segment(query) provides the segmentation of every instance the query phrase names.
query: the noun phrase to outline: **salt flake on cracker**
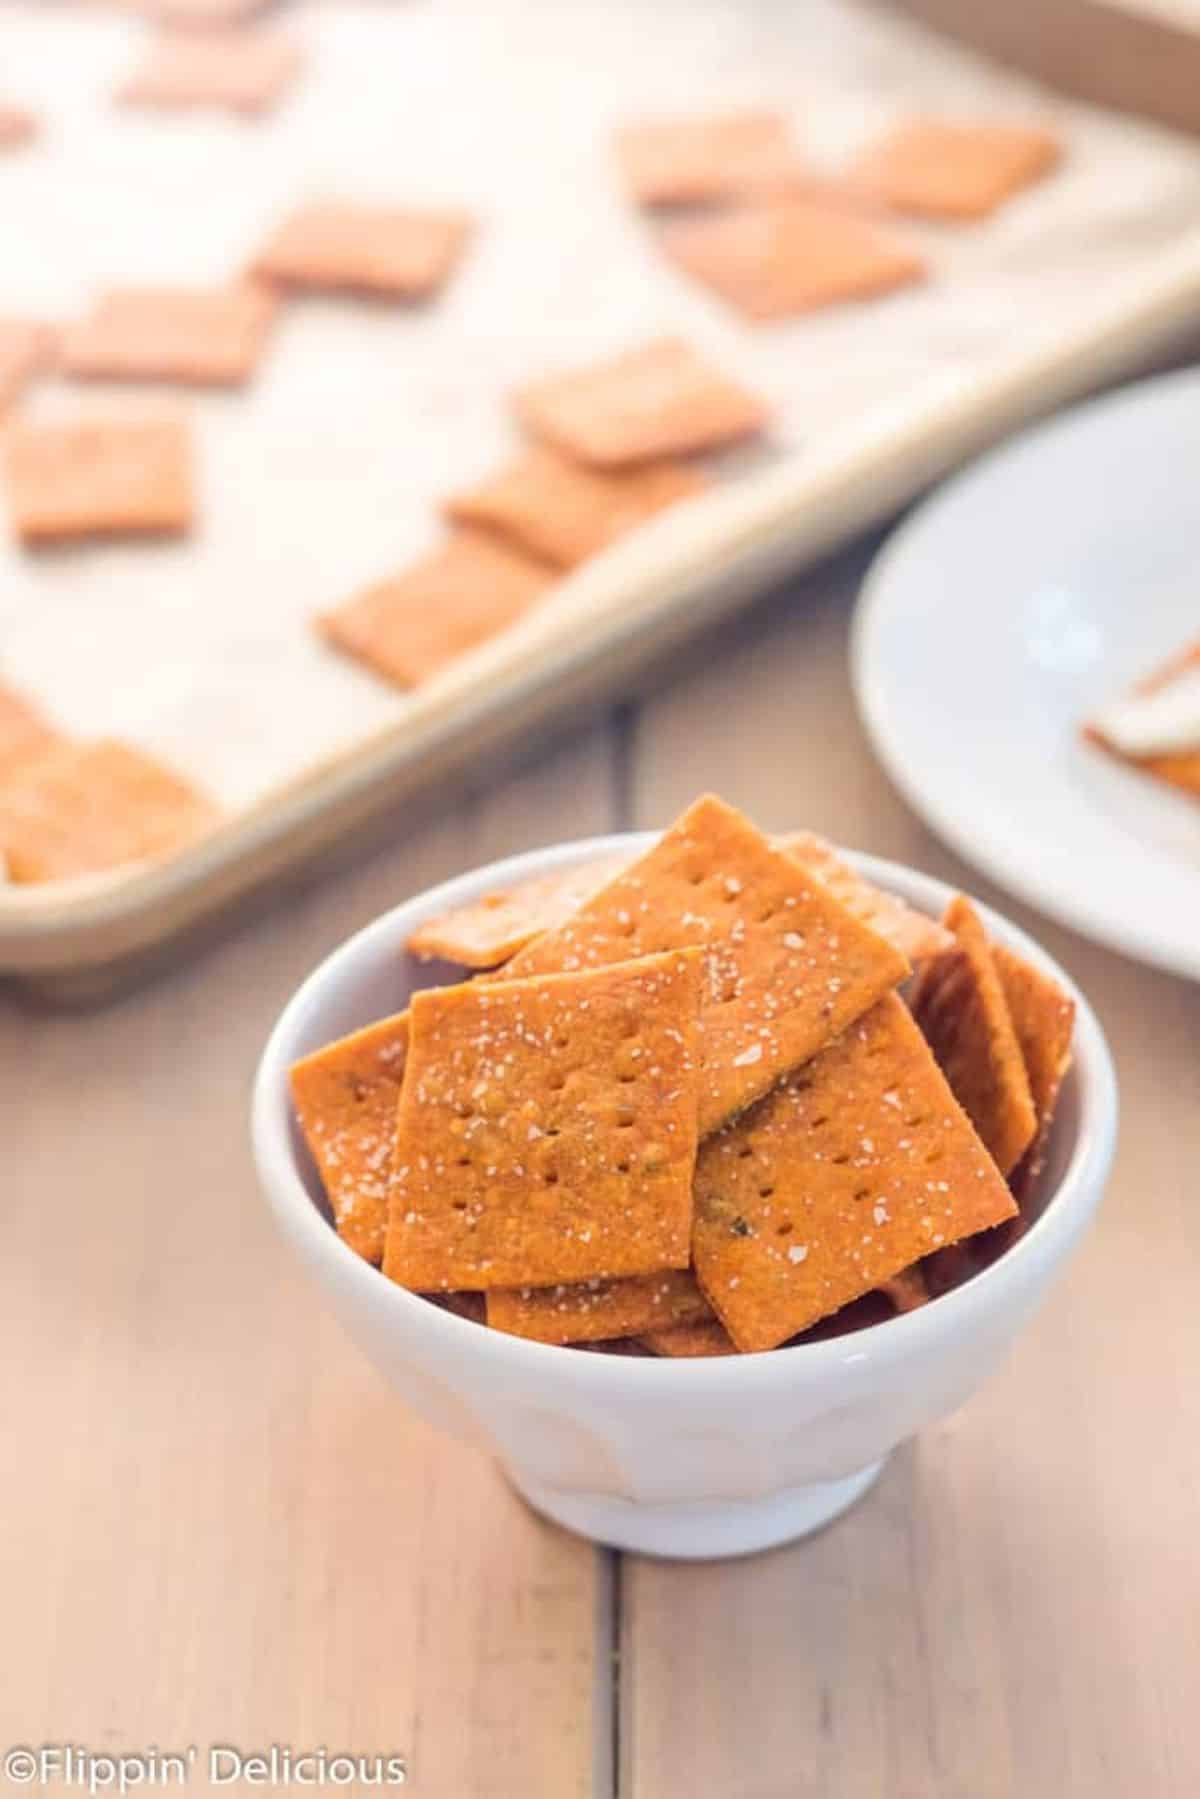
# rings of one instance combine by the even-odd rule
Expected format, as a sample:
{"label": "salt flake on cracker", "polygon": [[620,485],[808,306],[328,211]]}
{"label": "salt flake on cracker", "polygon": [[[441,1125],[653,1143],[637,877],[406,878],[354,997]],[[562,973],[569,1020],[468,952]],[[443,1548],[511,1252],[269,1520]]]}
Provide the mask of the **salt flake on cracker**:
{"label": "salt flake on cracker", "polygon": [[699,1282],[740,1350],[770,1349],[906,1270],[926,1253],[1014,1215],[1013,1197],[954,1097],[902,1000],[890,993],[805,1067],[793,1072],[750,1112],[703,1146],[698,1160],[693,1253]]}
{"label": "salt flake on cracker", "polygon": [[489,969],[503,964],[536,937],[567,922],[582,905],[627,867],[632,859],[630,853],[616,852],[545,875],[529,878],[508,889],[497,890],[422,925],[408,938],[408,950],[422,959],[444,959],[472,969]]}
{"label": "salt flake on cracker", "polygon": [[701,968],[696,952],[679,952],[582,972],[423,991],[412,998],[410,1043],[395,1143],[384,1272],[403,1286],[428,1291],[550,1285],[688,1266],[696,1144],[696,1024]]}
{"label": "salt flake on cracker", "polygon": [[686,273],[707,286],[745,316],[755,320],[772,320],[846,302],[871,299],[925,278],[924,258],[851,213],[802,198],[735,208],[704,218],[673,223],[662,228],[660,241],[667,255]]}
{"label": "salt flake on cracker", "polygon": [[519,418],[534,433],[585,464],[613,468],[716,448],[761,432],[769,412],[763,401],[705,361],[681,340],[664,339],[580,370],[553,375],[519,390],[514,399]]}
{"label": "salt flake on cracker", "polygon": [[409,1016],[407,1012],[384,1019],[326,1046],[296,1063],[290,1072],[291,1089],[298,1120],[321,1177],[339,1235],[365,1259],[376,1264],[382,1260],[387,1214],[387,1201],[398,1107],[409,1040]]}
{"label": "salt flake on cracker", "polygon": [[445,284],[463,252],[471,231],[471,219],[460,210],[360,204],[339,200],[314,200],[301,206],[282,222],[255,260],[254,271],[268,280],[295,288],[366,293],[416,301],[430,297]]}
{"label": "salt flake on cracker", "polygon": [[221,289],[157,288],[114,289],[100,297],[87,317],[63,332],[61,362],[68,375],[113,380],[160,380],[203,385],[235,385],[247,381],[259,358],[277,305],[273,296],[261,286],[245,282]]}
{"label": "salt flake on cracker", "polygon": [[615,136],[616,155],[626,184],[636,200],[645,205],[674,205],[719,200],[768,191],[800,178],[801,168],[786,118],[766,111],[745,111],[705,117],[639,121],[621,128]]}
{"label": "salt flake on cracker", "polygon": [[658,1273],[548,1287],[493,1289],[487,1295],[487,1323],[498,1330],[546,1342],[559,1344],[613,1339],[710,1320],[713,1312],[689,1269],[666,1269]]}
{"label": "salt flake on cracker", "polygon": [[987,935],[974,907],[960,894],[948,906],[943,922],[955,939],[955,948],[924,966],[912,997],[912,1010],[952,1088],[1005,1177],[1012,1171],[1034,1138],[1037,1118],[1025,1064]]}
{"label": "salt flake on cracker", "polygon": [[849,185],[897,211],[936,220],[972,221],[987,217],[1020,191],[1043,177],[1058,163],[1062,147],[1059,138],[1045,127],[988,123],[972,123],[920,118],[898,124],[861,155],[848,174]]}
{"label": "salt flake on cracker", "polygon": [[710,795],[692,805],[651,850],[584,905],[567,924],[532,941],[506,968],[506,976],[606,965],[624,958],[692,946],[706,952],[700,1023],[701,1070],[700,1127],[705,1134],[757,1099],[784,1073],[806,1060],[908,974],[908,962],[896,949],[851,915],[821,883],[772,846],[740,813]]}
{"label": "salt flake on cracker", "polygon": [[536,446],[491,478],[450,498],[444,507],[450,519],[496,531],[525,551],[563,569],[574,567],[662,511],[705,490],[710,481],[700,470],[669,460],[618,471],[590,470],[546,447]]}
{"label": "salt flake on cracker", "polygon": [[190,448],[186,423],[180,418],[135,419],[115,416],[58,424],[15,423],[5,441],[5,468],[11,516],[18,535],[31,543],[101,536],[181,533],[191,524],[193,509]]}
{"label": "salt flake on cracker", "polygon": [[543,567],[479,533],[459,531],[439,549],[392,578],[373,586],[315,620],[318,631],[333,645],[400,687],[413,687],[434,676],[454,660],[504,630],[546,593],[554,577]]}
{"label": "salt flake on cracker", "polygon": [[826,840],[809,831],[782,835],[775,844],[818,877],[852,914],[897,947],[914,965],[953,946],[953,937],[943,926],[894,895],[870,883],[845,861]]}

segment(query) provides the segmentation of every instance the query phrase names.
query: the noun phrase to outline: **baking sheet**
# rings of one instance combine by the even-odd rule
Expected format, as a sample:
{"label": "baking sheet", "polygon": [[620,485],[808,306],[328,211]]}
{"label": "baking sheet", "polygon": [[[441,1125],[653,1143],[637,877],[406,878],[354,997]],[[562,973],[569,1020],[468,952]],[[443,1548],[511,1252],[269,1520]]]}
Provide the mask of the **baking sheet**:
{"label": "baking sheet", "polygon": [[[0,7],[3,88],[46,116],[41,146],[0,159],[0,310],[68,316],[106,284],[141,281],[220,281],[243,266],[278,216],[307,193],[465,204],[479,216],[478,240],[448,292],[429,309],[302,298],[286,305],[262,371],[244,394],[188,394],[198,449],[201,519],[192,539],[177,544],[101,545],[29,555],[6,542],[0,550],[0,671],[39,697],[69,732],[130,736],[178,763],[235,812],[254,806],[260,819],[310,771],[436,724],[439,733],[517,671],[526,688],[553,674],[598,616],[658,607],[715,552],[770,529],[777,544],[795,508],[797,559],[815,536],[800,515],[821,500],[833,512],[862,445],[922,456],[938,416],[962,418],[1013,368],[1053,367],[1092,327],[1200,292],[1200,150],[1194,141],[1067,102],[887,14],[827,0],[668,0],[649,11],[636,0],[408,0],[296,4],[273,16],[306,43],[309,66],[295,93],[261,121],[116,109],[109,96],[147,38],[146,26],[116,11],[9,1]],[[489,470],[515,447],[503,397],[517,382],[666,332],[681,333],[776,403],[772,445],[727,458],[728,487],[665,518],[566,582],[533,616],[416,696],[398,694],[333,654],[311,633],[309,618],[437,541],[436,499]],[[812,160],[833,167],[893,116],[913,110],[1050,119],[1068,140],[1063,171],[982,228],[894,227],[929,253],[936,278],[891,299],[772,326],[747,326],[669,267],[615,178],[611,130],[634,116],[742,106],[781,107]],[[159,392],[45,384],[29,403],[33,415],[155,405]],[[30,890],[0,895],[0,912],[42,903]]]}

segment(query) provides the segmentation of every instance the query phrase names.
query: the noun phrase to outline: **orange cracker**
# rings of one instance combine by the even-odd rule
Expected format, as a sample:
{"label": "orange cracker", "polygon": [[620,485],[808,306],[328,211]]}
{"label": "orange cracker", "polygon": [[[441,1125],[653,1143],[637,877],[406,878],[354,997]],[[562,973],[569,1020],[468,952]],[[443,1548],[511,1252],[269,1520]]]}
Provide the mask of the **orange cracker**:
{"label": "orange cracker", "polygon": [[752,1111],[703,1146],[697,1165],[693,1251],[698,1280],[738,1347],[747,1351],[769,1349],[907,1269],[925,1253],[1014,1215],[1012,1196],[958,1104],[902,1000],[890,993],[809,1064],[786,1078]]}
{"label": "orange cracker", "polygon": [[760,1097],[780,1076],[808,1059],[909,972],[903,956],[844,909],[825,887],[770,844],[742,815],[710,795],[695,802],[650,851],[585,904],[567,924],[534,940],[507,965],[505,977],[609,964],[626,958],[694,945],[707,952],[700,1018],[700,1129],[705,1135]]}
{"label": "orange cracker", "polygon": [[973,906],[961,894],[950,903],[943,921],[955,938],[955,949],[925,965],[911,999],[913,1012],[952,1088],[1005,1177],[1015,1167],[1034,1137],[1037,1121],[1029,1079],[987,935]]}
{"label": "orange cracker", "polygon": [[164,380],[195,384],[234,385],[246,382],[259,359],[276,306],[275,298],[262,286],[243,283],[220,289],[138,288],[115,290],[101,297],[85,320],[65,330],[62,342],[62,365],[69,375],[103,379]]}
{"label": "orange cracker", "polygon": [[59,746],[64,740],[45,720],[37,709],[17,691],[0,685],[0,782],[4,781],[22,765],[30,762]]}
{"label": "orange cracker", "polygon": [[626,185],[636,199],[644,205],[673,205],[719,200],[768,191],[800,178],[801,168],[787,122],[781,115],[762,111],[747,111],[709,117],[637,122],[619,129],[614,139],[617,157]]}
{"label": "orange cracker", "polygon": [[517,392],[514,402],[520,419],[532,432],[585,463],[608,469],[711,449],[761,432],[769,412],[764,402],[711,366],[680,340],[666,339],[577,371],[550,376]]}
{"label": "orange cracker", "polygon": [[480,485],[452,497],[444,507],[450,518],[498,532],[524,550],[564,570],[576,566],[660,512],[710,486],[709,480],[700,470],[672,461],[645,464],[631,469],[607,472],[583,467],[546,447],[533,447],[515,463]]}
{"label": "orange cracker", "polygon": [[18,318],[0,317],[0,412],[4,411],[17,397],[28,381],[36,374],[48,368],[53,360],[56,346],[55,333],[47,327],[33,321]]}
{"label": "orange cracker", "polygon": [[710,1319],[642,1333],[641,1342],[656,1355],[663,1357],[696,1357],[737,1354],[736,1347],[723,1326],[715,1317]]}
{"label": "orange cracker", "polygon": [[472,969],[489,969],[506,962],[532,939],[567,922],[582,905],[631,863],[630,853],[616,852],[553,873],[524,880],[510,889],[495,891],[424,924],[408,939],[407,949],[422,959],[441,958]]}
{"label": "orange cracker", "polygon": [[339,1235],[365,1259],[376,1264],[382,1260],[387,1216],[387,1196],[398,1107],[409,1037],[409,1014],[405,1012],[377,1022],[315,1052],[293,1065],[290,1084],[298,1120],[322,1179]]}
{"label": "orange cracker", "polygon": [[706,218],[676,222],[661,228],[661,243],[668,256],[689,275],[705,284],[743,315],[756,320],[776,319],[844,302],[871,299],[925,278],[925,263],[919,255],[890,238],[865,219],[809,199],[798,198],[730,209]]}
{"label": "orange cracker", "polygon": [[216,809],[188,782],[141,751],[118,742],[108,740],[78,745],[65,744],[18,768],[0,788],[0,857],[14,883],[33,883],[101,871],[182,848],[216,821]]}
{"label": "orange cracker", "polygon": [[397,685],[411,688],[432,677],[454,660],[505,629],[546,593],[554,577],[543,567],[479,533],[459,531],[439,549],[392,578],[370,588],[315,620],[318,629],[333,645]]}
{"label": "orange cracker", "polygon": [[1071,1063],[1076,1003],[1054,981],[1003,945],[993,945],[992,954],[1025,1065],[1037,1120],[1036,1135],[1009,1178],[1019,1199],[1027,1195],[1041,1169],[1061,1085]]}
{"label": "orange cracker", "polygon": [[18,147],[29,142],[37,135],[38,123],[35,115],[23,108],[7,104],[0,104],[0,150]]}
{"label": "orange cracker", "polygon": [[[1086,738],[1118,759],[1148,775],[1200,798],[1200,748],[1147,755],[1133,755],[1121,749],[1106,737],[1098,724],[1090,723],[1083,728]],[[1170,660],[1167,664],[1136,684],[1134,690],[1137,695],[1160,691],[1181,675],[1200,667],[1200,640]]]}
{"label": "orange cracker", "polygon": [[224,30],[171,29],[160,34],[150,48],[144,62],[118,89],[116,99],[126,104],[166,108],[214,107],[249,114],[261,113],[275,104],[291,84],[301,67],[302,54],[296,43],[275,30],[230,27]]}
{"label": "orange cracker", "polygon": [[193,506],[188,431],[181,418],[132,419],[112,416],[59,424],[17,423],[10,428],[5,442],[5,466],[13,524],[19,536],[30,542],[68,540],[101,535],[134,535],[176,533],[186,530],[192,520]]}
{"label": "orange cracker", "polygon": [[970,221],[987,217],[1013,196],[1048,173],[1059,160],[1062,147],[1059,138],[1047,128],[918,118],[897,125],[861,155],[848,174],[849,185],[899,212],[944,221]]}
{"label": "orange cracker", "polygon": [[651,1273],[688,1264],[696,1145],[696,1024],[701,968],[698,954],[678,953],[581,973],[429,990],[414,995],[408,1060],[399,1111],[383,1270],[391,1279],[416,1290],[475,1290],[585,1281],[598,1276]]}
{"label": "orange cracker", "polygon": [[227,26],[231,23],[248,18],[254,13],[266,10],[273,0],[132,0],[136,10],[172,24],[185,25],[189,28],[208,26]]}
{"label": "orange cracker", "polygon": [[269,280],[291,287],[332,291],[355,291],[415,300],[429,297],[443,286],[461,255],[471,231],[470,218],[461,211],[354,204],[335,200],[316,200],[301,206],[284,220],[255,261],[255,271]]}
{"label": "orange cracker", "polygon": [[915,965],[953,946],[953,936],[941,925],[895,896],[873,885],[840,857],[830,844],[812,832],[787,833],[776,840],[777,845],[817,876],[852,914],[889,941]]}
{"label": "orange cracker", "polygon": [[494,1328],[513,1334],[559,1344],[634,1336],[711,1319],[712,1311],[689,1269],[668,1269],[659,1273],[541,1288],[492,1289],[487,1296],[487,1322]]}

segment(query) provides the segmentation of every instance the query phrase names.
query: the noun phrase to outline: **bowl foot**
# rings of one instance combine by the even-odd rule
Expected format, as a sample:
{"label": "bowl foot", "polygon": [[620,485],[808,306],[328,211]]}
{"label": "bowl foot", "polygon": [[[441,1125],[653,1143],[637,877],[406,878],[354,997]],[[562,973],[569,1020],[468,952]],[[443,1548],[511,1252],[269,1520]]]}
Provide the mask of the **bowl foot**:
{"label": "bowl foot", "polygon": [[786,1489],[761,1499],[706,1503],[642,1504],[610,1496],[563,1492],[509,1475],[518,1492],[536,1510],[574,1533],[615,1548],[671,1559],[714,1559],[752,1554],[803,1537],[835,1519],[867,1492],[885,1464],[882,1460],[842,1479]]}

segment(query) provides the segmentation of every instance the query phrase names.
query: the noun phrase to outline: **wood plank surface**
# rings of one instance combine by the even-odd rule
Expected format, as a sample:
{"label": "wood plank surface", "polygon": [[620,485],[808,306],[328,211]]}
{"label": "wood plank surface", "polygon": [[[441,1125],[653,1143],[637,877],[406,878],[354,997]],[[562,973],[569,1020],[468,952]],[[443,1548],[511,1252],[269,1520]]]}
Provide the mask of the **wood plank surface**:
{"label": "wood plank surface", "polygon": [[633,766],[635,823],[664,821],[697,789],[712,783],[770,826],[810,825],[841,841],[917,864],[994,902],[1041,938],[1090,995],[1110,1036],[1123,1088],[1123,1129],[1116,1173],[1096,1229],[1001,1375],[953,1419],[900,1451],[858,1510],[810,1541],[746,1561],[695,1567],[627,1558],[622,1567],[621,1793],[624,1799],[690,1799],[699,1792],[765,1799],[1192,1799],[1200,1789],[1200,1550],[1200,1182],[1200,989],[1095,948],[1006,898],[935,843],[894,794],[870,757],[850,700],[845,637],[863,555],[817,573],[715,643],[640,713]]}
{"label": "wood plank surface", "polygon": [[389,847],[368,863],[298,896],[222,947],[126,1001],[88,1015],[32,1015],[0,1002],[0,1105],[3,1109],[5,1244],[0,1263],[0,1745],[72,1741],[95,1749],[270,1744],[408,1753],[413,1791],[439,1799],[581,1799],[609,1788],[609,1559],[532,1516],[480,1455],[439,1438],[405,1409],[327,1317],[271,1226],[249,1162],[246,1110],[253,1067],[271,1021],[295,984],[333,944],[393,902],[486,857],[613,824],[611,734],[600,729],[415,830],[395,819]]}

